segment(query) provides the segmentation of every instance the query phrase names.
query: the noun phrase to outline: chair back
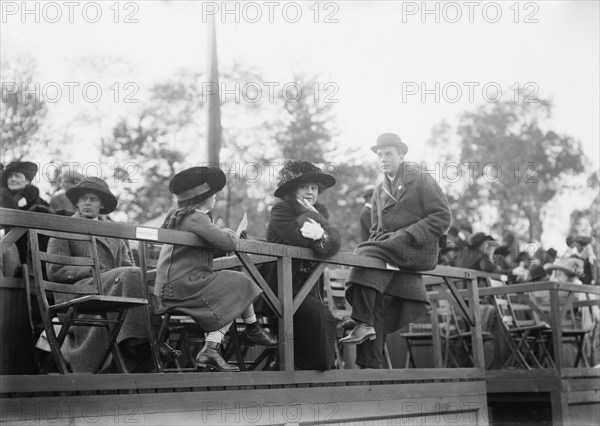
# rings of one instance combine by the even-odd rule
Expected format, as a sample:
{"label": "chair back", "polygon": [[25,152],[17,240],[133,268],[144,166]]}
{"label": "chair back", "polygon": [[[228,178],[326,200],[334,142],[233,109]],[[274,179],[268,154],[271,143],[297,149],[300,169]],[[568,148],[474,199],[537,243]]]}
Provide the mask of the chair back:
{"label": "chair back", "polygon": [[327,298],[327,304],[329,309],[335,318],[341,320],[350,318],[352,311],[351,307],[345,298],[345,294],[346,288],[345,284],[349,274],[349,270],[347,269],[336,268],[334,269],[326,268],[324,272],[324,285]]}
{"label": "chair back", "polygon": [[[519,329],[539,325],[539,318],[533,311],[530,306],[525,303],[521,303],[512,300],[511,295],[507,294],[497,294],[493,296],[493,302],[502,323],[508,330]],[[503,281],[491,278],[486,278],[489,287],[499,288],[506,287],[506,283]]]}
{"label": "chair back", "polygon": [[[36,284],[36,293],[47,309],[49,305],[47,296],[47,292],[56,293],[70,294],[79,296],[92,295],[102,295],[102,288],[100,284],[100,272],[98,260],[98,256],[95,236],[75,234],[60,232],[31,229],[29,231],[29,238],[32,255],[32,263],[33,273]],[[59,265],[59,267],[66,267],[89,268],[90,277],[92,278],[89,286],[77,286],[60,282],[52,281],[50,278],[44,279],[43,269],[51,265]],[[39,241],[39,236],[45,236],[50,238],[80,242],[88,247],[87,254],[85,257],[79,257],[57,253],[50,253],[41,251]]]}

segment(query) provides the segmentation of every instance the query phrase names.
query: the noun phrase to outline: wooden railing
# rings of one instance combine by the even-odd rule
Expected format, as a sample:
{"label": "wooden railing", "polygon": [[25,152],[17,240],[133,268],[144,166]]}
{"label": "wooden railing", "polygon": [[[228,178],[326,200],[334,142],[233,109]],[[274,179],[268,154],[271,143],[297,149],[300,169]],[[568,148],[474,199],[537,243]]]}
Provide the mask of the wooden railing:
{"label": "wooden railing", "polygon": [[[279,340],[284,343],[279,345],[280,370],[289,372],[294,370],[294,359],[293,344],[285,344],[293,341],[293,314],[315,284],[327,265],[355,266],[372,269],[389,270],[386,264],[378,259],[359,256],[349,253],[339,253],[331,258],[323,259],[317,258],[310,249],[249,240],[240,240],[236,245],[235,256],[215,261],[215,269],[242,266],[253,279],[263,289],[263,297],[279,318]],[[0,209],[0,225],[4,227],[27,228],[40,229],[162,243],[204,247],[202,242],[194,233],[143,227],[119,223],[87,220],[46,214],[23,212],[18,210]],[[484,363],[479,304],[479,290],[477,284],[478,271],[442,266],[438,266],[434,270],[423,272],[400,270],[412,274],[424,274],[438,279],[451,295],[455,304],[470,324],[474,367],[484,369]],[[292,295],[292,259],[301,259],[315,261],[318,265],[296,296]],[[277,261],[278,281],[278,295],[274,294],[257,269],[256,264],[269,261]],[[442,366],[439,342],[434,347],[434,358],[436,368]],[[466,284],[466,290],[459,291],[453,282],[457,280],[463,280]],[[13,229],[2,242],[2,249],[4,253],[6,239],[12,239],[17,231]]]}
{"label": "wooden railing", "polygon": [[[517,302],[527,305],[538,317],[539,321],[543,322],[549,326],[551,331],[554,368],[559,370],[576,366],[565,366],[563,350],[563,330],[566,330],[565,326],[567,313],[575,306],[581,315],[584,310],[589,310],[591,316],[593,315],[592,310],[600,305],[600,286],[573,284],[551,281],[516,284],[501,287],[480,288],[479,293],[481,297],[497,295],[511,295]],[[568,326],[569,331],[573,331],[573,325]],[[577,295],[583,295],[582,300]],[[541,293],[548,293],[547,297]]]}

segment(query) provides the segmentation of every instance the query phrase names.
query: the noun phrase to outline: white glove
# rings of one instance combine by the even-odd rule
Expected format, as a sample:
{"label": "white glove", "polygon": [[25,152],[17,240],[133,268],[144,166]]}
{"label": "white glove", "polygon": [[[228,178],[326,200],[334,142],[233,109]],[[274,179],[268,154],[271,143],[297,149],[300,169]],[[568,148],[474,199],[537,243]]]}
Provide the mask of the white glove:
{"label": "white glove", "polygon": [[318,240],[323,237],[324,231],[320,224],[309,218],[308,218],[306,222],[302,225],[301,231],[302,235],[306,238],[314,240]]}

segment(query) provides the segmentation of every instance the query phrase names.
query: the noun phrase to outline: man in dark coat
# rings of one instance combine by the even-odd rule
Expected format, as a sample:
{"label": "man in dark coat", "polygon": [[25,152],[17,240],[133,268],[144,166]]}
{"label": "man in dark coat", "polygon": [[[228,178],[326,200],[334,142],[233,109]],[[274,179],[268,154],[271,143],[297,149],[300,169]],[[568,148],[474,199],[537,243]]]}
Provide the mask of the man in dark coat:
{"label": "man in dark coat", "polygon": [[[379,136],[376,145],[370,149],[377,154],[379,168],[384,174],[383,182],[375,187],[372,202],[372,225],[369,240],[358,245],[355,254],[381,259],[392,267],[421,271],[435,269],[439,248],[439,239],[449,227],[451,216],[446,198],[432,176],[422,172],[413,164],[403,162],[408,148],[396,134],[387,133]],[[358,344],[356,364],[368,368],[384,368],[383,348],[386,335],[399,329],[427,312],[429,301],[421,275],[356,267],[351,270],[348,280],[349,288],[345,296],[353,308],[352,318],[358,323],[350,334],[340,341],[346,344]]]}
{"label": "man in dark coat", "polygon": [[371,220],[372,205],[371,201],[373,194],[373,187],[366,190],[364,195],[365,203],[361,211],[359,216],[360,228],[361,235],[360,236],[360,242],[368,241],[370,234],[370,229],[372,225]]}

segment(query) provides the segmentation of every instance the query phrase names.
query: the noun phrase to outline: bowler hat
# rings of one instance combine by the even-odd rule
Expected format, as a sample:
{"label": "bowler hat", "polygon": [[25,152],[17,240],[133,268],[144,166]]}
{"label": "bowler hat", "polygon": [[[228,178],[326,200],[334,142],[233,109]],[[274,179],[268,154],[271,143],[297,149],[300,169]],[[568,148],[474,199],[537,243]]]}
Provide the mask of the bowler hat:
{"label": "bowler hat", "polygon": [[285,161],[284,166],[279,173],[279,178],[278,187],[273,195],[279,198],[295,190],[300,184],[307,183],[317,183],[321,192],[335,185],[336,179],[332,175],[325,172],[318,167],[307,161]]}
{"label": "bowler hat", "polygon": [[564,271],[572,275],[582,277],[584,274],[584,264],[582,260],[577,258],[559,258],[552,263],[544,264],[544,270],[549,271],[556,269]]}
{"label": "bowler hat", "polygon": [[363,198],[364,198],[368,201],[370,201],[372,197],[374,192],[374,188],[372,187],[368,187],[363,194]]}
{"label": "bowler hat", "polygon": [[404,143],[403,143],[398,135],[394,133],[383,133],[377,138],[376,145],[372,146],[371,149],[374,153],[377,153],[377,150],[386,147],[390,147],[390,146],[398,148],[405,156],[408,150],[408,146]]}
{"label": "bowler hat", "polygon": [[468,242],[468,245],[472,247],[477,247],[487,241],[495,241],[494,238],[489,235],[479,232],[480,233],[473,234],[470,238]]}
{"label": "bowler hat", "polygon": [[169,189],[176,197],[179,206],[195,204],[203,201],[223,189],[226,183],[226,177],[223,171],[216,167],[197,166],[189,168],[176,174],[171,181],[169,185]]}
{"label": "bowler hat", "polygon": [[29,182],[33,181],[34,178],[38,171],[38,167],[35,163],[27,161],[15,161],[10,163],[4,168],[2,178],[3,182],[6,182],[8,175],[16,173],[22,173]]}
{"label": "bowler hat", "polygon": [[98,213],[103,214],[108,214],[115,210],[118,203],[117,199],[108,187],[107,183],[103,179],[96,177],[87,177],[77,184],[77,185],[66,190],[66,195],[73,204],[77,205],[80,197],[85,194],[90,192],[96,194],[101,200],[103,206]]}

